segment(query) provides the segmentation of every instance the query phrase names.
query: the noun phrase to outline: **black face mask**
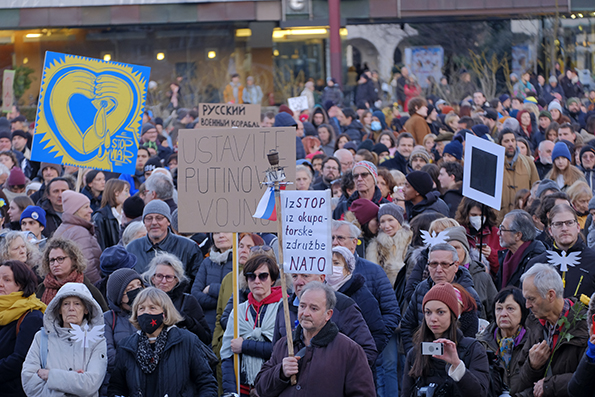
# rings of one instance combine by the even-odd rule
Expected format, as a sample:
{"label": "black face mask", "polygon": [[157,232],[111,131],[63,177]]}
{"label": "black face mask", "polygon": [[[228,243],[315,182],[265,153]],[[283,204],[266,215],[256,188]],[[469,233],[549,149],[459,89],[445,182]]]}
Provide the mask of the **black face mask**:
{"label": "black face mask", "polygon": [[140,327],[142,331],[149,335],[154,333],[163,323],[164,319],[164,313],[154,314],[155,315],[146,313],[137,317],[138,322]]}
{"label": "black face mask", "polygon": [[138,294],[142,291],[142,288],[136,288],[138,289],[131,290],[126,293],[126,294],[128,298],[128,304],[131,308],[132,307],[134,300]]}

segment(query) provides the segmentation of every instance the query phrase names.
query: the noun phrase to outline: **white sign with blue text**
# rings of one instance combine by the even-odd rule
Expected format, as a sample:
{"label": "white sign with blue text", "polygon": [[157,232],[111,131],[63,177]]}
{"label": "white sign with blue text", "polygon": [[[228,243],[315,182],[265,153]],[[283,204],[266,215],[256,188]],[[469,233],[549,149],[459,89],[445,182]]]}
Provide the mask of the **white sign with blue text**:
{"label": "white sign with blue text", "polygon": [[281,191],[281,211],[283,234],[282,238],[283,246],[284,271],[288,273],[332,275],[331,203],[331,193],[329,189],[324,191]]}

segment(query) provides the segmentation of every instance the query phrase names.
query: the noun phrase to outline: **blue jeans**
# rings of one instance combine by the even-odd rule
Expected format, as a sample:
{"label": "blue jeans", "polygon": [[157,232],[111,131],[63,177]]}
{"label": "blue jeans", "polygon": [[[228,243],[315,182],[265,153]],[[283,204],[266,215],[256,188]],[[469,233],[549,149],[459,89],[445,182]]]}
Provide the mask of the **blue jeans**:
{"label": "blue jeans", "polygon": [[382,365],[377,365],[377,375],[378,397],[395,397],[399,395],[399,382],[402,378],[403,374],[403,370],[405,363],[405,355],[399,353],[400,333],[395,332],[391,337],[382,353]]}

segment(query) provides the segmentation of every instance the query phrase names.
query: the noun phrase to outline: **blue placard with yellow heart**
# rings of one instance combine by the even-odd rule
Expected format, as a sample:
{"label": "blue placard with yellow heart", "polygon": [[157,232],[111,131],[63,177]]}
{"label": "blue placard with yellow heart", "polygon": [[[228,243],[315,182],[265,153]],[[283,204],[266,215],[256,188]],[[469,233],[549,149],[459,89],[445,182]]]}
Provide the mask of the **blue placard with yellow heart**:
{"label": "blue placard with yellow heart", "polygon": [[134,174],[142,120],[150,72],[149,67],[107,61],[47,51],[45,59],[31,155],[31,160],[98,169],[129,174]]}

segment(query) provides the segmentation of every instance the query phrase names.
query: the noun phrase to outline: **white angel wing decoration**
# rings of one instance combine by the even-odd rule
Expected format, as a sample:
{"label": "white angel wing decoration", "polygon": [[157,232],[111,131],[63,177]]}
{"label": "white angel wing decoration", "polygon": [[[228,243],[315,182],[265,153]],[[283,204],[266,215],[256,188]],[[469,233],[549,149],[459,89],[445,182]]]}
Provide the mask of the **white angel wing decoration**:
{"label": "white angel wing decoration", "polygon": [[445,243],[446,243],[446,238],[448,235],[447,229],[437,234],[434,232],[431,233],[427,231],[421,230],[422,238],[423,241],[425,245],[430,247],[438,244]]}
{"label": "white angel wing decoration", "polygon": [[104,326],[106,325],[97,326],[90,329],[88,324],[85,324],[83,328],[75,324],[70,324],[72,328],[71,332],[74,336],[74,340],[82,343],[84,348],[88,348],[90,343],[93,343],[101,338],[103,334]]}
{"label": "white angel wing decoration", "polygon": [[550,265],[554,266],[558,266],[562,272],[568,271],[568,266],[574,267],[580,263],[580,252],[573,252],[567,255],[563,250],[561,255],[554,251],[549,250],[547,251],[548,257],[548,261]]}

